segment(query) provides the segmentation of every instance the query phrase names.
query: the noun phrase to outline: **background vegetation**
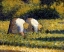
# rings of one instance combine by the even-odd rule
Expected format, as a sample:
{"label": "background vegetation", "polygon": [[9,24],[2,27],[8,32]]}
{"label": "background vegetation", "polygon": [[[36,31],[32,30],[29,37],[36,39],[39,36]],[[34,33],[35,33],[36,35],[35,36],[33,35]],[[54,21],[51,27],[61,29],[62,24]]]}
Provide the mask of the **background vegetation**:
{"label": "background vegetation", "polygon": [[[1,2],[0,6],[2,11],[1,11],[1,15],[0,15],[1,16],[0,19],[6,20],[5,19],[15,18],[14,17],[21,17],[21,18],[24,18],[24,17],[27,18],[27,16],[29,16],[29,14],[28,15],[26,15],[26,13],[30,13],[30,11],[33,11],[33,12],[31,12],[31,14],[33,14],[33,12],[39,12],[39,14],[42,13],[43,15],[41,15],[41,17],[44,17],[43,15],[45,14],[46,17],[45,17],[47,19],[47,17],[49,17],[50,15],[54,18],[58,18],[56,16],[53,16],[53,15],[57,15],[58,16],[58,13],[60,18],[63,18],[64,17],[64,12],[63,11],[64,11],[64,1],[63,0],[1,0],[0,2]],[[51,15],[50,13],[53,13],[53,15]],[[43,10],[43,12],[40,11],[40,10]],[[36,15],[35,15],[35,18],[36,18]],[[24,15],[26,15],[25,17]],[[56,12],[53,12],[56,11]],[[40,18],[40,17],[37,17]],[[34,9],[36,9],[34,10]],[[43,13],[45,13],[43,14]],[[38,16],[38,14],[37,15]],[[36,11],[35,10],[36,10]],[[35,13],[34,13],[35,14]],[[34,15],[33,15],[34,16]],[[50,17],[51,18],[51,17]]]}

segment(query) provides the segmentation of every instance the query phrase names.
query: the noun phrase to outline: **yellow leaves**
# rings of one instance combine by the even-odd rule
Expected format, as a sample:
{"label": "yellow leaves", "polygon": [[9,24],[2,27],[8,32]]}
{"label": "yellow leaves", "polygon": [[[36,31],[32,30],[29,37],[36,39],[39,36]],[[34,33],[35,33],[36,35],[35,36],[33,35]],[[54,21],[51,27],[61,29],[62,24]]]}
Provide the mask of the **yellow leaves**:
{"label": "yellow leaves", "polygon": [[64,5],[63,7],[64,4],[62,3],[61,3],[58,5],[57,6],[55,1],[53,5],[51,5],[52,10],[53,9],[55,8],[58,13],[59,11],[59,15],[60,14],[64,13]]}
{"label": "yellow leaves", "polygon": [[33,0],[33,3],[38,4],[40,3],[40,0]]}
{"label": "yellow leaves", "polygon": [[[40,6],[40,0],[29,0],[29,4],[22,2],[24,1],[18,0],[3,0],[2,4],[3,6],[3,12],[5,13],[9,13],[7,12],[14,10],[12,9],[18,6],[22,7],[18,9],[14,15],[19,17],[20,16],[25,13],[32,10],[37,9],[48,8],[47,7],[49,6],[46,5]],[[55,8],[58,13],[59,11],[59,15],[60,14],[64,13],[64,5],[63,7],[64,4],[62,2],[58,5],[57,6],[55,1],[54,4],[52,4],[50,8],[54,9]],[[40,8],[40,7],[41,7],[42,8]]]}
{"label": "yellow leaves", "polygon": [[[20,8],[16,12],[13,17],[15,16],[18,16],[19,17],[21,15],[29,11],[29,10],[32,10],[36,8],[39,8],[39,5],[36,6],[34,4],[39,4],[39,2],[40,0],[29,0],[29,2],[32,1],[32,3],[29,3],[29,4],[25,3],[23,1],[20,0],[5,0],[2,2],[2,5],[3,5],[3,11],[4,13],[8,13],[9,11],[12,11],[13,9],[14,8],[20,6]],[[33,3],[35,3],[33,4]]]}
{"label": "yellow leaves", "polygon": [[15,15],[18,15],[19,16],[23,14],[32,9],[34,9],[28,6],[30,5],[27,4],[22,6],[21,7],[18,11],[17,11]]}
{"label": "yellow leaves", "polygon": [[42,7],[46,8],[49,6],[45,5]]}
{"label": "yellow leaves", "polygon": [[[20,1],[18,0],[17,1],[11,0],[7,0],[5,3],[7,5],[11,7],[15,7],[13,6],[18,5],[20,4]],[[4,3],[4,1],[2,2]]]}

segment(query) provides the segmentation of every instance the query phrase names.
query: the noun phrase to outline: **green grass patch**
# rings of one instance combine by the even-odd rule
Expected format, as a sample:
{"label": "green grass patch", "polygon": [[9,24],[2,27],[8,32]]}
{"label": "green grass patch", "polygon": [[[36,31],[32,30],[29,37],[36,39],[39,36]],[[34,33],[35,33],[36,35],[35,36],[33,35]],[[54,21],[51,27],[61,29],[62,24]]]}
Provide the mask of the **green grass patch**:
{"label": "green grass patch", "polygon": [[[49,38],[45,36],[44,37],[44,38],[41,37],[40,39],[43,38],[42,39],[43,40],[36,39],[38,38],[35,38],[35,39],[31,37],[32,38],[27,38],[29,37],[28,35],[26,39],[22,39],[24,38],[20,35],[19,35],[15,34],[17,35],[9,34],[7,35],[0,35],[1,36],[0,39],[0,44],[9,45],[21,46],[34,47],[42,48],[45,47],[51,48],[55,48],[59,49],[57,48],[64,49],[63,45],[64,47],[64,40],[63,42],[64,39],[61,41],[60,37],[61,38],[60,36],[59,38],[60,40],[56,40],[58,37],[55,38],[54,36],[55,39],[53,39],[53,36]],[[64,38],[64,35],[60,35],[63,37]],[[37,35],[37,34],[36,33],[36,35]],[[47,35],[48,35],[48,34],[47,33]],[[51,33],[51,35],[52,35],[52,34]],[[51,41],[51,39],[52,39],[52,40]]]}

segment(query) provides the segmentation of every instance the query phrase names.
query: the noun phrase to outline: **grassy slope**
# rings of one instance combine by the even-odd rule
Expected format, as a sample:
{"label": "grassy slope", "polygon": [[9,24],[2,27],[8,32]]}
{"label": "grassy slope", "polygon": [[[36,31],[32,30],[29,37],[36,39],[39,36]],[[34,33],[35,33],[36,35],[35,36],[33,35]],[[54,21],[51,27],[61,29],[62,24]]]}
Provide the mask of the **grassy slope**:
{"label": "grassy slope", "polygon": [[[52,30],[56,30],[60,31],[64,29],[64,28],[62,28],[64,25],[64,24],[57,23],[59,22],[63,22],[64,20],[60,20],[56,19],[58,20],[39,20],[39,21],[43,26],[43,27],[42,31],[37,34],[35,33],[30,32],[26,34],[27,36],[27,38],[25,39],[21,38],[23,37],[17,34],[6,34],[8,29],[9,21],[0,21],[0,25],[1,23],[0,28],[0,44],[14,45],[22,46],[33,47],[42,47],[55,48],[64,49],[64,34],[62,33],[51,33],[53,34],[49,33],[45,33],[46,28],[47,29],[51,31]],[[52,25],[53,23],[53,27]],[[42,24],[42,22],[43,22],[43,23]],[[49,25],[50,25],[50,26],[49,27]],[[59,25],[59,26],[58,27],[58,25]]]}

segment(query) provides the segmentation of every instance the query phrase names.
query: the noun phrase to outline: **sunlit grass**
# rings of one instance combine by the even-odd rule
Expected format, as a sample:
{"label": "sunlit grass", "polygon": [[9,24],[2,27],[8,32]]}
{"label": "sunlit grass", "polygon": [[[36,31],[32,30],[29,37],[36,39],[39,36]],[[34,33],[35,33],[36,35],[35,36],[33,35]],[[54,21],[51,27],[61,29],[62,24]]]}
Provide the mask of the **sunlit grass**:
{"label": "sunlit grass", "polygon": [[9,21],[4,22],[6,21],[0,21],[0,30],[7,31],[8,30],[9,22]]}
{"label": "sunlit grass", "polygon": [[39,20],[39,21],[43,26],[44,29],[53,30],[59,30],[59,31],[64,29],[63,26],[64,26],[63,22],[64,20],[59,20],[61,19],[57,20],[59,19],[53,19],[51,20]]}
{"label": "sunlit grass", "polygon": [[[47,48],[59,48],[59,49],[64,49],[63,46],[64,46],[64,42],[62,38],[64,38],[64,36],[62,32],[60,35],[59,33],[55,33],[54,34],[53,33],[51,34],[51,33],[44,33],[46,29],[50,30],[50,31],[54,29],[54,30],[58,30],[59,29],[59,31],[63,30],[63,28],[59,28],[61,27],[64,26],[64,24],[59,24],[58,22],[63,22],[64,20],[59,20],[59,19],[54,20],[53,18],[52,20],[38,20],[40,24],[41,23],[43,25],[43,28],[41,32],[38,32],[38,33],[32,33],[32,32],[29,32],[25,34],[27,36],[26,39],[23,39],[23,37],[20,34],[7,34],[8,26],[9,26],[9,21],[0,21],[1,26],[0,26],[0,42],[1,42],[1,44],[4,44],[4,45],[18,45],[18,46],[27,46],[27,47],[40,47],[41,49],[42,47],[47,47]],[[50,24],[53,24],[53,29],[52,26]],[[50,26],[48,26],[49,24]],[[58,27],[58,28],[55,28]],[[57,26],[58,25],[58,26]],[[43,32],[44,31],[44,32]]]}
{"label": "sunlit grass", "polygon": [[[63,30],[64,30],[64,23],[63,22],[64,20],[56,19],[48,20],[44,19],[46,20],[38,20],[41,25],[42,23],[43,29],[41,30],[60,30],[58,31]],[[0,24],[0,30],[4,30],[7,31],[8,30],[9,22],[11,21],[0,21],[1,26]]]}
{"label": "sunlit grass", "polygon": [[64,50],[59,50],[51,49],[45,48],[47,49],[42,48],[44,49],[40,48],[29,48],[25,47],[13,46],[2,45],[1,47],[0,45],[0,50],[11,50],[15,51],[28,52],[64,52]]}

